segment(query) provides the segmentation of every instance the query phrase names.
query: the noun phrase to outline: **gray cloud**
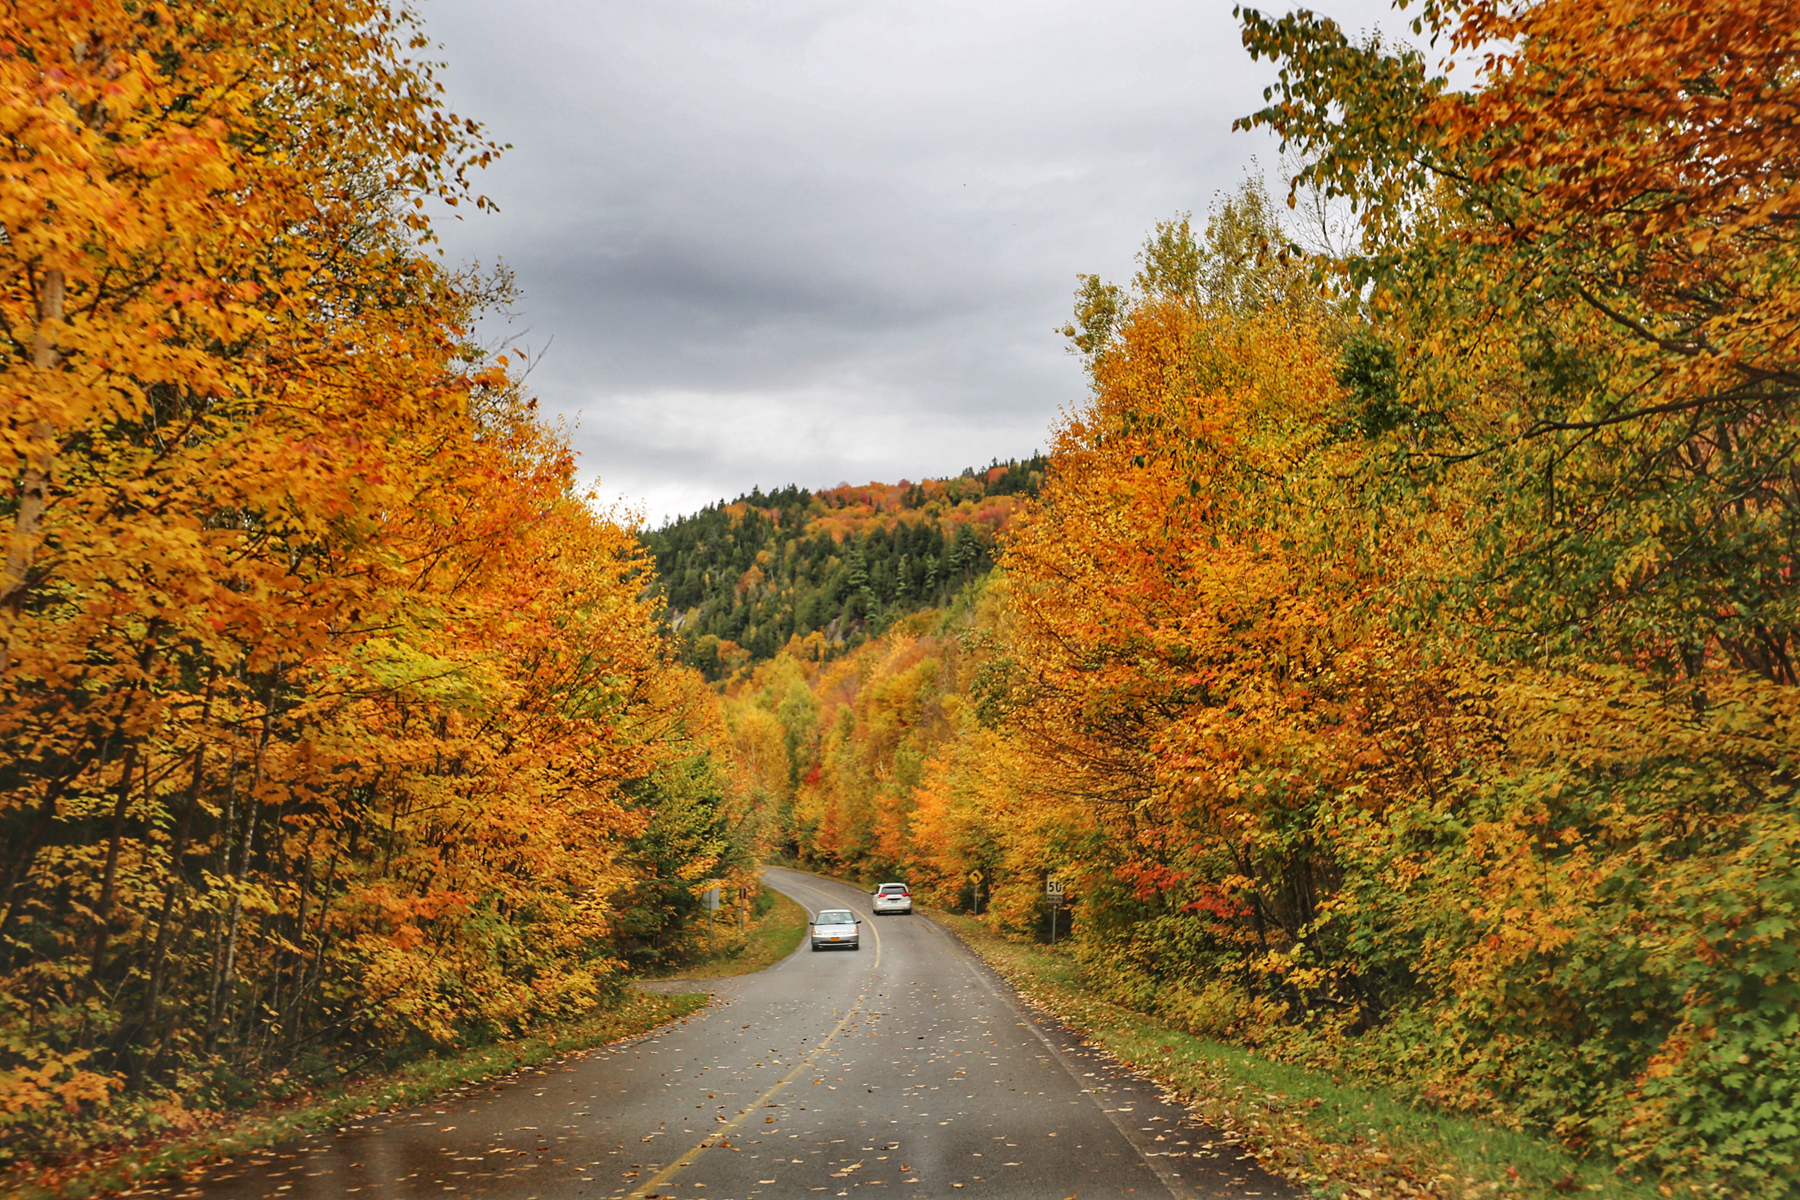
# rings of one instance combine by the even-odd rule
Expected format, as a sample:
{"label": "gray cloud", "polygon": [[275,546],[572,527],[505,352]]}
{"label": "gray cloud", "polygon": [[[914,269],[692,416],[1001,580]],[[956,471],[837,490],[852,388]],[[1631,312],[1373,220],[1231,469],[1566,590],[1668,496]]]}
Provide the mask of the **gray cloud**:
{"label": "gray cloud", "polygon": [[[532,346],[554,340],[529,381],[548,411],[578,420],[572,439],[604,494],[641,504],[654,522],[754,486],[942,475],[1044,445],[1059,409],[1080,399],[1084,382],[1053,328],[1065,320],[1077,271],[1123,278],[1146,229],[1180,209],[1204,211],[1216,192],[1236,186],[1256,153],[1273,161],[1267,138],[1229,132],[1231,119],[1255,108],[1270,71],[1243,53],[1229,5],[1117,0],[1111,3],[767,0],[613,2],[436,0],[424,10],[428,32],[441,43],[453,106],[514,148],[478,182],[502,210],[440,225],[448,257],[511,263],[525,294],[519,324]],[[1381,18],[1386,7],[1362,0],[1339,18],[1355,28]]]}

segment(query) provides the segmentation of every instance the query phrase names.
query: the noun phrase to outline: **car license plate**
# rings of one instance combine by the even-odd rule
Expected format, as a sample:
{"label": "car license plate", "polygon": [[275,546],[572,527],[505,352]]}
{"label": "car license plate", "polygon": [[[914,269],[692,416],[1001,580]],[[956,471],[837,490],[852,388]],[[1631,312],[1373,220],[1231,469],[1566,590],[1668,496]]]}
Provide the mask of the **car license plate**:
{"label": "car license plate", "polygon": [[832,935],[829,939],[834,942],[841,940],[838,935]]}

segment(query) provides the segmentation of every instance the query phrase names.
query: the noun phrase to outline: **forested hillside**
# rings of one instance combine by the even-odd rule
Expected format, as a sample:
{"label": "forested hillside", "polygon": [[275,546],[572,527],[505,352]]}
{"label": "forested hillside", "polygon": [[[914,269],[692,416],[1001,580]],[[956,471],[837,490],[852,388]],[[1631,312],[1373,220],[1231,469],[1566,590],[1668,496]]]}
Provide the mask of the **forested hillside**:
{"label": "forested hillside", "polygon": [[673,630],[680,636],[687,659],[715,679],[772,656],[797,637],[814,657],[837,652],[883,630],[899,616],[939,606],[993,566],[997,538],[1024,498],[1035,494],[1043,476],[1043,457],[994,463],[951,479],[839,487],[814,493],[793,486],[766,494],[759,489],[728,503],[724,501],[642,535],[655,560]]}
{"label": "forested hillside", "polygon": [[791,853],[831,871],[908,880],[936,904],[982,902],[996,925],[1042,930],[1045,878],[1065,881],[1084,982],[1112,1000],[1275,1057],[1378,1081],[1404,1098],[1541,1130],[1673,1195],[1791,1197],[1800,1189],[1800,697],[1793,655],[1800,632],[1800,143],[1793,139],[1800,8],[1770,1],[1559,0],[1517,7],[1467,0],[1418,10],[1421,30],[1489,68],[1481,89],[1458,92],[1414,51],[1350,39],[1327,18],[1243,13],[1245,44],[1283,69],[1255,123],[1275,129],[1301,157],[1296,196],[1347,198],[1362,221],[1360,243],[1336,258],[1300,252],[1284,210],[1251,186],[1214,210],[1202,231],[1179,218],[1153,230],[1126,285],[1084,277],[1068,333],[1090,370],[1092,397],[1056,430],[1042,488],[1007,523],[995,572],[830,662],[786,650],[740,674],[726,697],[731,742],[755,804]]}

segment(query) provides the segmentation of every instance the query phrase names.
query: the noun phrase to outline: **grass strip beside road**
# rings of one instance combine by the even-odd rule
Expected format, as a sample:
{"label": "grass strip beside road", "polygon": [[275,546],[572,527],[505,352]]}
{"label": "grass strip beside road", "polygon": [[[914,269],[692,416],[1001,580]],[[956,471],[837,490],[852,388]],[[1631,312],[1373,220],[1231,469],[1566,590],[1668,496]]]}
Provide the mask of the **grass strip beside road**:
{"label": "grass strip beside road", "polygon": [[1027,999],[1124,1064],[1151,1077],[1202,1118],[1240,1142],[1268,1168],[1313,1195],[1355,1200],[1432,1195],[1460,1200],[1484,1200],[1498,1196],[1545,1200],[1577,1194],[1609,1200],[1658,1200],[1662,1194],[1651,1182],[1618,1177],[1611,1162],[1583,1161],[1553,1141],[1486,1122],[1405,1103],[1380,1086],[1267,1059],[1243,1049],[1198,1038],[1142,1014],[1109,1003],[1082,989],[1074,956],[1060,950],[999,935],[978,919],[933,911],[930,916],[955,933]]}
{"label": "grass strip beside road", "polygon": [[146,1182],[183,1174],[211,1161],[286,1142],[374,1113],[425,1102],[446,1093],[555,1058],[634,1037],[700,1009],[708,1002],[706,995],[663,995],[629,992],[618,1006],[545,1027],[529,1036],[418,1060],[395,1070],[316,1092],[299,1100],[265,1104],[223,1117],[211,1128],[186,1136],[89,1155],[64,1166],[23,1168],[0,1178],[0,1195],[19,1200],[67,1200],[108,1194]]}

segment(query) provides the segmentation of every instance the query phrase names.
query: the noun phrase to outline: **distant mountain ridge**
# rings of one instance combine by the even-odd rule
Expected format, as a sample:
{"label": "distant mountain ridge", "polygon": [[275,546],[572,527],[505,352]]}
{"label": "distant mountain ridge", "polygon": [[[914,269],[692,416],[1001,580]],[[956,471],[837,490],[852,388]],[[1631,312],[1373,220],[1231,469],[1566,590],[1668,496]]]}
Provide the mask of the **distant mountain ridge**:
{"label": "distant mountain ridge", "polygon": [[950,478],[840,486],[814,491],[792,486],[766,493],[760,488],[640,535],[656,564],[671,627],[682,641],[686,659],[715,680],[772,656],[797,637],[813,657],[823,657],[859,643],[904,615],[941,606],[993,566],[996,537],[1043,481],[1046,459],[1036,455],[1024,460],[999,460]]}

